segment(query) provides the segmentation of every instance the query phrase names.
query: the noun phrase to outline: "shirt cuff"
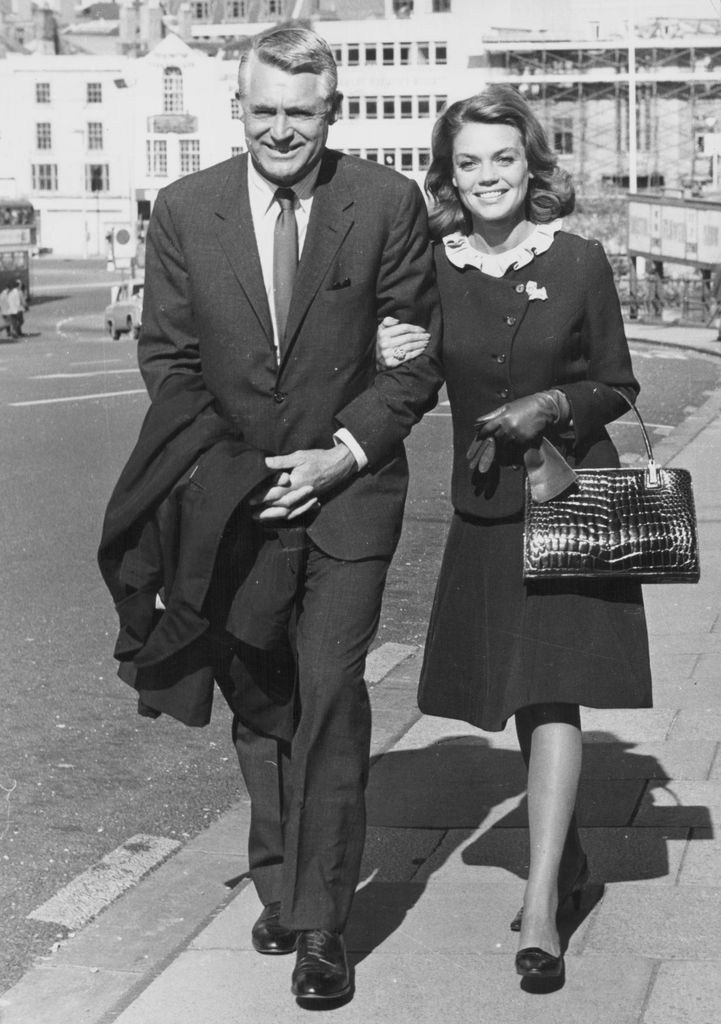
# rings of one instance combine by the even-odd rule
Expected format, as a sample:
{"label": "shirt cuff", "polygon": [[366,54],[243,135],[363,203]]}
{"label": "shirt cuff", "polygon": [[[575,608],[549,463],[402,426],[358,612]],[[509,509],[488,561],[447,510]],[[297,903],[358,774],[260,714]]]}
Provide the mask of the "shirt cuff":
{"label": "shirt cuff", "polygon": [[368,459],[364,451],[347,428],[341,427],[333,434],[333,439],[336,444],[343,443],[348,448],[355,459],[359,470],[363,470],[368,464]]}

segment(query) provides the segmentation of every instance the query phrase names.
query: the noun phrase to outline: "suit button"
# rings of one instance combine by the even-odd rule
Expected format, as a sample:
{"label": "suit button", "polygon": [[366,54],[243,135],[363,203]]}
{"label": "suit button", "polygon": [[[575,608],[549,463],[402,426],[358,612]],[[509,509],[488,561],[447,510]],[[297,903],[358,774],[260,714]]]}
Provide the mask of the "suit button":
{"label": "suit button", "polygon": [[502,389],[497,392],[499,397],[503,399],[504,399],[508,398],[509,394],[509,390],[507,389]]}
{"label": "suit button", "polygon": [[525,291],[525,287],[522,283],[518,283],[517,285],[516,283],[515,289],[516,293],[520,294],[524,292]]}
{"label": "suit button", "polygon": [[512,464],[510,467],[513,471],[517,471],[521,469],[520,465],[516,464]]}
{"label": "suit button", "polygon": [[511,326],[515,325],[517,321],[517,317],[512,314],[507,314],[504,316],[504,320],[507,325]]}
{"label": "suit button", "polygon": [[274,391],[273,396],[274,401],[279,404],[285,401],[287,397],[287,393],[280,391]]}
{"label": "suit button", "polygon": [[506,355],[502,353],[496,356],[496,361],[500,364],[501,364],[505,363],[506,359]]}

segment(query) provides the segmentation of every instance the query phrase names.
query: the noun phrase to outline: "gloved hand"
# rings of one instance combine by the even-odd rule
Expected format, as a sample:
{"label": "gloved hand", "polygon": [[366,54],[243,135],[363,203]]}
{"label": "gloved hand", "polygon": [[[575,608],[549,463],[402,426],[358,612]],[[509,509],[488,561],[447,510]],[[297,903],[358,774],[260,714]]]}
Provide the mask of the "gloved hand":
{"label": "gloved hand", "polygon": [[542,436],[548,425],[555,424],[565,428],[570,419],[570,406],[566,397],[562,392],[555,390],[533,394],[510,402],[476,420],[476,437],[466,453],[471,469],[483,473],[488,471],[495,455],[496,442],[509,443],[525,446]]}

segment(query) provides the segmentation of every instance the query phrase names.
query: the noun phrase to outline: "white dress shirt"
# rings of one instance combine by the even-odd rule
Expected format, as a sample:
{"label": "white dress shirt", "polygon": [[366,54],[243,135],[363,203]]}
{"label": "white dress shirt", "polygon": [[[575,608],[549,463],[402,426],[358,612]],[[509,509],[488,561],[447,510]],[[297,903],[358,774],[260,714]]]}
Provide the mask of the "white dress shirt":
{"label": "white dress shirt", "polygon": [[[280,355],[273,289],[273,254],[275,225],[279,212],[279,207],[274,198],[277,187],[261,176],[252,161],[248,158],[248,189],[251,213],[262,273],[272,323],[276,356]],[[318,164],[302,179],[292,186],[297,198],[294,205],[298,232],[298,254],[300,259],[305,241],[313,199],[313,192],[319,169]],[[363,469],[367,464],[367,458],[362,448],[346,428],[341,427],[333,435],[335,441],[344,443],[354,456],[359,469]]]}

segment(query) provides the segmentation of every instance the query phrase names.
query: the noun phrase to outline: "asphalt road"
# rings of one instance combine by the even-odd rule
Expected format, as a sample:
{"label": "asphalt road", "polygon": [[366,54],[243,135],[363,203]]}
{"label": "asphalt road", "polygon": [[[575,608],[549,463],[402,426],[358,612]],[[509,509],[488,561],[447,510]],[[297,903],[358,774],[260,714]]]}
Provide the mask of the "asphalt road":
{"label": "asphalt road", "polygon": [[[114,342],[102,334],[102,314],[112,279],[100,264],[43,260],[36,278],[35,300],[25,324],[30,336],[15,344],[0,344],[0,470],[3,492],[0,538],[4,584],[0,620],[2,716],[0,769],[0,991],[12,985],[36,954],[44,954],[67,930],[26,917],[67,882],[133,835],[141,833],[184,841],[217,817],[237,798],[241,788],[223,708],[206,730],[189,730],[166,718],[153,722],[136,716],[132,694],[116,677],[112,654],[116,623],[112,606],[96,569],[95,554],[104,504],[135,438],[147,405],[130,338]],[[412,481],[403,536],[389,579],[376,646],[391,641],[405,644],[422,643],[449,514],[450,420],[448,407],[442,404],[415,429],[409,444]],[[647,345],[634,347],[635,367],[643,386],[642,411],[656,438],[664,437],[721,385],[721,359]],[[624,419],[612,429],[626,458],[641,452],[639,432]]]}

